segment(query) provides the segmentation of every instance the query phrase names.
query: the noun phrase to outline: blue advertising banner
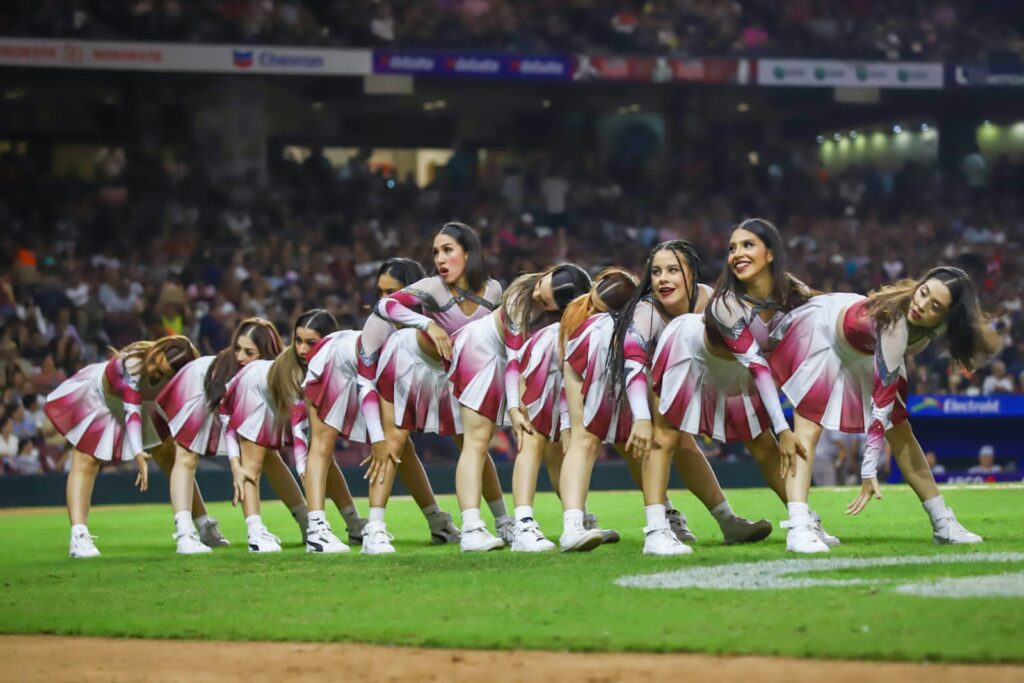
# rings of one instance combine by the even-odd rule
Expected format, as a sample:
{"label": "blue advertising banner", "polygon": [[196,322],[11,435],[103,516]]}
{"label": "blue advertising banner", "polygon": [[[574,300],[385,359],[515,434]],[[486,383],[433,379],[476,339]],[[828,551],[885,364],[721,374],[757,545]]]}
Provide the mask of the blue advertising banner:
{"label": "blue advertising banner", "polygon": [[949,67],[948,85],[959,86],[1020,87],[1024,86],[1024,65],[957,64]]}
{"label": "blue advertising banner", "polygon": [[918,417],[952,417],[969,418],[990,417],[994,418],[1011,417],[1024,417],[1024,395],[962,396],[937,395],[911,395],[906,403],[911,419]]}
{"label": "blue advertising banner", "polygon": [[573,72],[574,57],[558,55],[519,55],[507,54],[430,52],[375,50],[373,57],[373,73],[382,75],[393,74],[420,76],[537,80],[570,80]]}

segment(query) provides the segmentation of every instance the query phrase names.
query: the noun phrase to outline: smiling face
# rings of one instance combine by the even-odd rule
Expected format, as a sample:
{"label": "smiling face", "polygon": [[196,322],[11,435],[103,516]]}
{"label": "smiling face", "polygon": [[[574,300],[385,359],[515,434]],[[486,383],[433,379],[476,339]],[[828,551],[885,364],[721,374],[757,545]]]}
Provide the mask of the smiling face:
{"label": "smiling face", "polygon": [[395,293],[403,288],[403,284],[397,279],[386,273],[384,273],[379,276],[377,283],[377,294],[378,298],[383,298]]}
{"label": "smiling face", "polygon": [[686,260],[678,255],[675,251],[665,249],[655,253],[651,265],[651,284],[654,298],[667,309],[674,309],[678,307],[689,305],[689,292],[692,287],[691,283],[691,274]]}
{"label": "smiling face", "polygon": [[296,353],[303,363],[307,362],[308,356],[310,351],[316,343],[320,341],[322,337],[319,333],[312,329],[300,326],[296,328],[294,342]]}
{"label": "smiling face", "polygon": [[548,312],[556,312],[559,310],[558,305],[555,301],[552,283],[552,274],[548,273],[537,281],[532,292],[532,298],[535,304]]}
{"label": "smiling face", "polygon": [[433,261],[438,273],[443,279],[446,284],[451,285],[456,283],[464,273],[467,257],[467,253],[455,239],[447,234],[439,233],[434,239],[432,249]]}
{"label": "smiling face", "polygon": [[235,346],[234,351],[239,366],[242,367],[255,360],[259,359],[260,354],[258,348],[253,340],[249,336],[241,335],[238,339]]}
{"label": "smiling face", "polygon": [[774,258],[771,252],[763,241],[756,234],[744,229],[736,229],[729,240],[727,262],[729,267],[740,282],[747,283],[763,273]]}
{"label": "smiling face", "polygon": [[910,307],[907,313],[907,318],[910,324],[920,327],[933,328],[941,324],[947,315],[952,304],[952,294],[947,286],[936,278],[931,278],[918,286],[914,292]]}

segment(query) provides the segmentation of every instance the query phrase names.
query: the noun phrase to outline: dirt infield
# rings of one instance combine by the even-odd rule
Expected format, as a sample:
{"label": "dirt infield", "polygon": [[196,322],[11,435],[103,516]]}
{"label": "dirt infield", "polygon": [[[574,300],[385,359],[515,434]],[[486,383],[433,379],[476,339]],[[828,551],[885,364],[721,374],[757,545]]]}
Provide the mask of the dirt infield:
{"label": "dirt infield", "polygon": [[234,681],[288,683],[340,679],[350,683],[429,681],[460,683],[501,681],[539,683],[649,681],[755,681],[786,683],[818,682],[827,677],[830,683],[882,683],[927,680],[931,683],[1019,682],[1024,679],[1024,666],[980,666],[804,660],[760,657],[720,657],[704,655],[596,654],[522,651],[441,650],[349,644],[225,642],[156,640],[128,640],[42,636],[0,636],[0,648],[5,660],[0,670],[0,680],[26,683],[64,681],[230,683]]}

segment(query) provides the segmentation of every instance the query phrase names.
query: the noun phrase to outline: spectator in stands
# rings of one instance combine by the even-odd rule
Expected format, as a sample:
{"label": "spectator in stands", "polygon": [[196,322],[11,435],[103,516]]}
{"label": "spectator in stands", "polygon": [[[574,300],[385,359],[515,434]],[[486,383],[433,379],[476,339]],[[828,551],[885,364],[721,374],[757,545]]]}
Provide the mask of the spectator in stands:
{"label": "spectator in stands", "polygon": [[39,429],[34,416],[29,413],[25,408],[26,403],[32,405],[35,401],[35,394],[23,396],[21,401],[8,407],[7,415],[11,420],[14,434],[20,439],[34,439],[38,434]]}
{"label": "spectator in stands", "polygon": [[946,473],[946,469],[942,464],[937,461],[937,457],[935,451],[930,450],[925,453],[926,460],[934,476],[935,475],[944,474]]}
{"label": "spectator in stands", "polygon": [[995,453],[993,445],[984,445],[979,449],[978,464],[971,467],[968,471],[969,474],[989,474],[1002,472],[1002,467],[995,462]]}
{"label": "spectator in stands", "polygon": [[16,434],[14,434],[13,423],[10,417],[6,415],[0,419],[0,459],[6,468],[10,468],[12,460],[18,453],[19,449],[19,440]]}
{"label": "spectator in stands", "polygon": [[995,360],[991,366],[991,373],[983,382],[982,394],[986,396],[997,394],[1005,394],[1014,393],[1014,378],[1008,375],[1006,366],[1004,362],[1000,360]]}
{"label": "spectator in stands", "polygon": [[17,455],[12,460],[11,465],[13,471],[19,474],[43,474],[43,469],[41,463],[39,450],[35,445],[33,441],[29,439],[20,439]]}

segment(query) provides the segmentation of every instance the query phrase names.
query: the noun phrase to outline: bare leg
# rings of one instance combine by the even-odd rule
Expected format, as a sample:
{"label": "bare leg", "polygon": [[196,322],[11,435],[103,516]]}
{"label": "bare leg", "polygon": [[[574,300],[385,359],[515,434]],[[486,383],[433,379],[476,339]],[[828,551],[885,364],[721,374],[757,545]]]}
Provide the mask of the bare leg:
{"label": "bare leg", "polygon": [[767,431],[763,431],[758,437],[753,440],[745,442],[745,446],[757,462],[765,479],[769,486],[777,495],[784,505],[790,500],[787,494],[788,483],[792,478],[783,483],[780,471],[780,462],[781,458],[778,445],[774,435]]}
{"label": "bare leg", "polygon": [[[406,445],[409,441],[409,432],[397,426],[395,421],[394,404],[381,398],[380,403],[381,418],[387,446],[391,453],[404,453]],[[390,462],[383,467],[382,475],[377,480],[369,482],[369,503],[371,508],[382,508],[386,507],[392,490],[397,468]]]}
{"label": "bare leg", "polygon": [[173,467],[170,474],[170,492],[172,508],[175,513],[182,512],[191,512],[193,508],[193,495],[195,488],[195,475],[199,456],[179,445],[175,444],[176,448]]}
{"label": "bare leg", "polygon": [[905,421],[893,427],[887,432],[886,436],[892,448],[892,453],[908,483],[923,503],[941,494],[919,443],[913,433],[909,422]]}
{"label": "bare leg", "polygon": [[726,497],[707,458],[699,448],[692,434],[681,433],[679,447],[675,452],[673,460],[687,487],[709,511],[713,510],[722,503],[726,501]]}
{"label": "bare leg", "polygon": [[275,450],[267,450],[263,459],[261,465],[266,474],[271,488],[290,511],[299,506],[304,506],[306,502],[298,483],[291,471],[284,462],[279,452]]}
{"label": "bare leg", "polygon": [[563,460],[560,476],[560,491],[564,510],[584,510],[594,464],[599,454],[602,444],[601,440],[586,430],[583,424],[583,411],[582,378],[567,362],[564,366],[564,376],[565,388],[570,410],[571,428],[570,446]]}
{"label": "bare leg", "polygon": [[479,509],[481,500],[485,463],[489,458],[487,448],[494,433],[495,425],[490,419],[464,406],[459,406],[464,429],[461,451],[456,470],[456,491],[461,510]]}
{"label": "bare leg", "polygon": [[97,458],[73,448],[72,453],[72,462],[66,486],[66,499],[69,517],[71,524],[87,524],[91,503],[91,498],[95,481],[100,469],[100,462]]}
{"label": "bare leg", "polygon": [[328,466],[327,475],[326,489],[329,496],[339,510],[343,510],[352,506],[355,504],[346,480],[337,463],[332,458]]}
{"label": "bare leg", "polygon": [[500,481],[494,461],[489,451],[485,451],[486,455],[483,463],[482,484],[482,490],[484,499],[488,502],[492,502],[503,499],[503,494]]}
{"label": "bare leg", "polygon": [[549,479],[556,496],[560,496],[560,477],[562,464],[564,456],[562,446],[559,442],[549,442],[544,451],[544,462],[548,472]]}
{"label": "bare leg", "polygon": [[397,468],[398,475],[407,490],[421,509],[437,504],[436,498],[422,463],[419,459],[411,440],[407,440],[400,457],[401,461]]}
{"label": "bare leg", "polygon": [[[172,476],[177,457],[176,443],[171,439],[166,439],[155,449],[151,453],[153,459],[170,479]],[[192,480],[191,511],[193,520],[208,514],[198,483],[193,476]],[[173,505],[173,492],[172,494],[172,507]]]}
{"label": "bare leg", "polygon": [[[665,420],[658,410],[652,411],[654,440],[657,446],[652,448],[647,458],[641,463],[642,473],[641,484],[644,495],[645,506],[662,504],[666,502],[672,455],[683,442],[683,434]],[[651,404],[658,406],[657,397],[652,395]]]}
{"label": "bare leg", "polygon": [[[533,434],[524,434],[513,468],[513,479],[512,484],[513,502],[516,507],[533,505],[541,462],[545,459],[545,453],[550,442],[546,436],[535,430]],[[552,468],[549,464],[549,474]]]}
{"label": "bare leg", "polygon": [[800,503],[807,503],[811,482],[815,450],[822,432],[822,427],[816,423],[794,412],[794,432],[797,438],[805,448],[807,456],[806,460],[797,458],[795,474],[786,478],[785,485],[787,502]]}
{"label": "bare leg", "polygon": [[328,473],[331,467],[338,432],[321,420],[315,407],[307,402],[307,413],[309,417],[311,430],[311,441],[308,452],[306,468],[304,476],[304,487],[307,506],[309,511],[324,511],[329,477]]}
{"label": "bare leg", "polygon": [[267,453],[267,449],[245,439],[240,439],[241,455],[241,464],[250,475],[256,480],[256,484],[246,481],[244,485],[244,498],[242,502],[243,513],[247,517],[260,514],[260,500],[259,483]]}

